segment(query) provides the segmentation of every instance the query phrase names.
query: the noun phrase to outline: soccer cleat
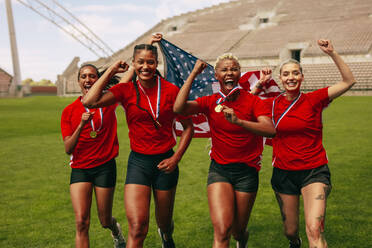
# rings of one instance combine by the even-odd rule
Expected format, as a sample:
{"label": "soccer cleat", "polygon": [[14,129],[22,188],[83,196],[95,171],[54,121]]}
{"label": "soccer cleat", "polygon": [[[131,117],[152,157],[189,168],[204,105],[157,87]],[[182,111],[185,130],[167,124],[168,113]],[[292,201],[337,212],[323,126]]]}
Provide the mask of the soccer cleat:
{"label": "soccer cleat", "polygon": [[236,248],[246,248],[248,247],[247,243],[248,245],[249,233],[250,232],[246,232],[244,240],[240,240],[238,241],[237,239],[236,244]]}
{"label": "soccer cleat", "polygon": [[160,228],[158,228],[158,232],[160,237],[161,237],[162,241],[162,248],[175,248],[175,245],[173,240],[172,235],[174,229],[174,225],[172,221],[171,227],[171,231],[170,229],[169,233],[163,233]]}
{"label": "soccer cleat", "polygon": [[126,246],[126,242],[124,237],[119,223],[117,221],[116,224],[118,229],[118,233],[115,237],[113,234],[111,234],[113,239],[114,244],[114,248],[125,248]]}
{"label": "soccer cleat", "polygon": [[290,241],[289,248],[300,248],[302,243],[302,242],[301,238],[298,238],[298,244],[294,244],[291,242]]}

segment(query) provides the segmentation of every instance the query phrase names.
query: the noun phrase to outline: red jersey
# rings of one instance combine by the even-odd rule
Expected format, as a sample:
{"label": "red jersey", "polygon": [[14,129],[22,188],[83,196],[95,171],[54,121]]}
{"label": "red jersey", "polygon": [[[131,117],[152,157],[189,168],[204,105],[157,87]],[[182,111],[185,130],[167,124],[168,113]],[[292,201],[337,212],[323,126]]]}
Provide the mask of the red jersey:
{"label": "red jersey", "polygon": [[[91,122],[88,122],[83,128],[78,139],[78,141],[71,155],[70,164],[72,168],[86,169],[96,167],[107,162],[118,155],[118,150],[119,148],[117,136],[117,124],[115,110],[117,104],[108,107],[102,108],[102,120],[101,118],[100,109],[90,109],[89,112],[95,112],[92,120],[94,127],[97,132],[97,137],[95,138],[90,137],[90,132],[93,131]],[[83,112],[87,112],[85,107],[81,104],[81,97],[80,97],[65,108],[63,111],[61,119],[61,130],[63,139],[68,136],[72,135],[80,123]]]}
{"label": "red jersey", "polygon": [[[312,169],[328,163],[326,152],[322,144],[322,111],[330,102],[328,95],[328,88],[323,88],[313,92],[307,93],[302,93],[298,99],[286,114],[282,118],[279,122],[276,128],[277,133],[273,140],[273,154],[272,163],[274,167],[286,170],[303,170]],[[292,101],[287,101],[282,94],[276,98],[270,98],[269,105],[272,107],[273,119],[276,124],[287,108],[291,105]],[[275,99],[274,109],[273,107],[273,100]]]}
{"label": "red jersey", "polygon": [[[160,96],[158,96],[158,84],[151,88],[138,88],[139,96],[140,100],[138,105],[149,112],[144,111],[137,107],[137,99],[135,87],[133,82],[125,83],[121,83],[109,89],[114,95],[117,101],[121,103],[125,110],[126,118],[128,124],[130,144],[132,150],[136,152],[149,155],[160,154],[166,152],[176,145],[176,136],[174,128],[175,120],[177,116],[173,111],[173,107],[179,88],[171,83],[161,78],[160,89]],[[153,119],[158,111],[158,121],[161,126],[155,129],[154,123],[149,113],[153,115]],[[150,108],[149,100],[152,106]],[[160,99],[158,107],[158,99]]]}
{"label": "red jersey", "polygon": [[[199,105],[199,111],[207,116],[211,132],[212,145],[210,157],[220,164],[239,163],[244,163],[259,170],[261,166],[261,156],[263,149],[263,138],[237,125],[231,123],[226,120],[223,113],[215,111],[216,101],[221,97],[218,93],[211,95],[198,98],[196,100]],[[270,110],[259,97],[253,95],[244,90],[240,90],[240,94],[237,100],[231,102],[226,101],[221,104],[234,109],[236,116],[241,119],[249,121],[257,121],[257,117],[263,115],[270,116]]]}

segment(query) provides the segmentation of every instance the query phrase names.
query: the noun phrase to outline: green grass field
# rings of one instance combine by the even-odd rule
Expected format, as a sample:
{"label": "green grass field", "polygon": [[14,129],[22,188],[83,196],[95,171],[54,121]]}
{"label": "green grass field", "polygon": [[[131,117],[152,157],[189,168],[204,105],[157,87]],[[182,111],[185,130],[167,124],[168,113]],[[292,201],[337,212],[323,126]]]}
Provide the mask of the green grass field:
{"label": "green grass field", "polygon": [[[0,247],[8,248],[33,247],[73,247],[75,228],[73,212],[69,195],[69,174],[68,157],[64,152],[59,123],[62,109],[74,99],[70,98],[46,97],[29,97],[21,99],[0,99]],[[340,97],[324,113],[324,143],[329,157],[332,176],[333,189],[328,202],[326,225],[326,238],[330,247],[344,248],[349,247],[367,248],[372,246],[372,156],[372,97]],[[175,225],[174,237],[178,248],[195,247],[211,247],[213,231],[209,217],[206,194],[206,179],[209,163],[206,147],[208,143],[207,139],[194,139],[180,164],[180,179],[177,192],[174,217]],[[271,166],[271,148],[267,147],[264,153],[263,167],[260,173],[260,187],[249,225],[251,235],[249,247],[288,247],[288,243],[282,233],[282,225],[278,207],[270,186]],[[118,168],[118,179],[113,212],[123,226],[123,232],[128,232],[123,201],[123,189],[129,145],[126,126],[122,109],[118,107],[120,154],[117,160]],[[109,232],[100,227],[95,206],[92,205],[90,231],[91,247],[112,247],[112,242]],[[161,247],[155,224],[154,213],[152,209],[149,233],[145,242],[145,247]],[[305,240],[303,213],[301,213],[301,237]],[[230,247],[235,247],[233,240]],[[308,247],[307,241],[303,247]]]}

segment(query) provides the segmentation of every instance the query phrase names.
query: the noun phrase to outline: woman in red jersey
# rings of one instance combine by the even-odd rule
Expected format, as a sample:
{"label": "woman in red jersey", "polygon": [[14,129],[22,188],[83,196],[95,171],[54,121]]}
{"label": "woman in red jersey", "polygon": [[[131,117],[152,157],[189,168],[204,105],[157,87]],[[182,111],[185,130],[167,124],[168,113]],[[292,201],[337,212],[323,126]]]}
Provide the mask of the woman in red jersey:
{"label": "woman in red jersey", "polygon": [[[129,224],[129,230],[127,247],[142,247],[148,231],[151,188],[154,194],[157,224],[163,247],[175,247],[172,236],[173,228],[172,216],[179,171],[177,166],[189,144],[193,134],[193,128],[191,120],[185,118],[180,121],[184,129],[178,147],[174,153],[172,149],[176,143],[176,137],[174,131],[175,120],[177,116],[173,111],[173,105],[179,90],[178,87],[167,81],[157,74],[158,56],[157,47],[147,44],[135,45],[132,64],[136,75],[131,82],[114,86],[110,91],[103,95],[99,94],[111,77],[121,70],[120,66],[125,62],[119,61],[112,65],[93,87],[83,101],[84,105],[90,108],[109,106],[118,102],[124,107],[129,130],[130,145],[132,150],[129,157],[125,189],[125,203],[126,213]],[[161,35],[152,38],[152,42],[161,40]]]}
{"label": "woman in red jersey", "polygon": [[241,74],[239,62],[236,57],[230,54],[225,54],[218,58],[215,67],[215,76],[220,85],[220,92],[209,96],[200,97],[193,101],[187,100],[193,81],[206,67],[206,63],[198,60],[192,72],[178,94],[174,107],[175,112],[187,115],[202,113],[207,116],[211,132],[212,142],[211,155],[211,162],[208,177],[208,186],[207,190],[210,214],[214,230],[214,240],[213,247],[229,247],[231,233],[237,241],[237,247],[241,248],[246,247],[248,239],[247,226],[258,188],[258,174],[261,164],[261,155],[263,148],[262,136],[272,137],[276,134],[270,117],[270,109],[266,107],[260,99],[244,90],[240,90],[238,83]]}
{"label": "woman in red jersey", "polygon": [[330,172],[327,165],[328,161],[326,153],[322,144],[322,112],[330,102],[350,89],[354,85],[355,80],[351,71],[333,47],[332,43],[328,40],[319,40],[318,45],[323,52],[330,56],[336,65],[342,77],[342,81],[331,86],[307,93],[302,93],[300,89],[304,77],[301,66],[297,60],[290,60],[283,63],[280,68],[280,80],[285,90],[281,95],[269,101],[272,111],[272,119],[278,133],[273,140],[273,156],[272,163],[274,167],[271,181],[280,209],[284,226],[284,232],[289,241],[292,248],[301,247],[301,240],[299,236],[299,196],[303,196],[307,237],[309,242],[309,247],[316,247],[320,248],[328,247],[323,235],[325,218],[327,197],[331,190]]}
{"label": "woman in red jersey", "polygon": [[78,82],[81,89],[82,95],[63,110],[61,121],[61,129],[66,153],[71,155],[70,165],[72,169],[70,181],[70,191],[73,208],[75,213],[76,227],[76,247],[89,247],[89,235],[90,211],[92,199],[92,192],[95,191],[98,214],[102,226],[111,230],[114,241],[114,247],[125,247],[125,241],[120,226],[112,216],[112,209],[114,192],[116,181],[116,167],[115,158],[118,154],[118,143],[116,130],[117,126],[115,112],[116,105],[90,110],[84,107],[81,101],[82,99],[96,82],[100,75],[96,67],[90,64],[86,64],[79,69],[78,78]]}

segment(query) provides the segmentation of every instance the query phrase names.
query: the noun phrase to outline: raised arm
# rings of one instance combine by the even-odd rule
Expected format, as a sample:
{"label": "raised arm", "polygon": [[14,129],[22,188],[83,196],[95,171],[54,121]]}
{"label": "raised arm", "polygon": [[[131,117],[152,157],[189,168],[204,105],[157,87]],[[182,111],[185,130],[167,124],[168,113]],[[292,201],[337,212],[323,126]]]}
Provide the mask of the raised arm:
{"label": "raised arm", "polygon": [[332,100],[343,94],[347,91],[356,83],[353,75],[349,67],[348,66],[337,52],[335,51],[333,46],[330,40],[325,40],[321,39],[317,41],[320,48],[322,51],[330,56],[336,65],[342,77],[342,81],[337,83],[333,85],[328,88],[328,95],[330,100]]}
{"label": "raised arm", "polygon": [[188,77],[186,81],[181,88],[178,94],[173,107],[173,111],[180,114],[185,115],[189,115],[198,113],[198,105],[196,101],[187,101],[193,81],[207,66],[207,64],[201,60],[197,60],[197,61],[192,71]]}
{"label": "raised arm", "polygon": [[226,119],[227,120],[231,123],[242,127],[248,130],[253,133],[266,137],[272,138],[276,135],[276,131],[273,125],[272,121],[269,117],[262,115],[257,117],[257,121],[258,122],[239,119],[236,115],[233,109],[223,105],[223,109],[222,110]]}
{"label": "raised arm", "polygon": [[108,68],[105,72],[93,85],[87,93],[82,99],[83,105],[88,108],[92,108],[105,107],[114,104],[116,100],[113,94],[109,91],[102,96],[102,91],[113,76],[117,73],[122,73],[128,70],[128,66],[125,62],[120,60],[116,62]]}
{"label": "raised arm", "polygon": [[264,68],[264,69],[260,71],[260,77],[259,81],[258,81],[253,89],[252,88],[250,93],[254,95],[258,95],[261,91],[264,86],[269,82],[272,76],[272,70],[269,68]]}

